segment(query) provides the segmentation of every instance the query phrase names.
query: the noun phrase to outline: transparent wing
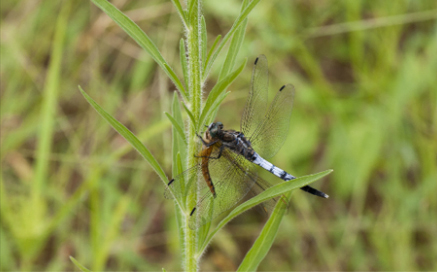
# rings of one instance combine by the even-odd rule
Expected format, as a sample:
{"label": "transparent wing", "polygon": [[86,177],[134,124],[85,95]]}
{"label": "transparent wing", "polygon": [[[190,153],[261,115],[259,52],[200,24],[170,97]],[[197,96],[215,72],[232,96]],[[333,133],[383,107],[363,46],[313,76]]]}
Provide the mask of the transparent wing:
{"label": "transparent wing", "polygon": [[[200,156],[199,159],[201,162],[186,170],[169,181],[168,185],[165,190],[164,193],[165,198],[170,199],[176,198],[182,200],[186,199],[187,195],[191,193],[195,193],[198,188],[195,184],[199,184],[199,187],[203,190],[209,189],[203,175],[202,169],[206,167],[208,168],[212,167],[220,162],[216,159],[209,159],[203,163]],[[214,158],[218,157],[220,151],[217,146],[213,146],[212,152],[209,157]]]}
{"label": "transparent wing", "polygon": [[200,163],[192,167],[170,180],[167,187],[165,188],[164,195],[166,199],[173,199],[175,198],[181,200],[185,199],[188,192],[187,187],[189,190],[192,186],[192,184],[196,184],[202,178],[202,164]]}
{"label": "transparent wing", "polygon": [[265,159],[273,157],[282,146],[286,139],[288,134],[293,101],[295,91],[293,85],[289,84],[280,88],[270,106],[261,124],[257,127],[252,135],[249,139],[251,141],[253,149]]}
{"label": "transparent wing", "polygon": [[268,66],[267,59],[264,55],[260,55],[256,60],[253,70],[251,82],[251,86],[242,117],[240,125],[240,131],[245,135],[250,137],[258,126],[262,123],[267,110],[268,102]]}
{"label": "transparent wing", "polygon": [[[201,196],[190,219],[190,227],[195,229],[209,222],[221,214],[227,211],[235,206],[246,196],[250,198],[264,191],[272,185],[258,176],[254,170],[254,164],[249,162],[243,157],[224,149],[222,155],[222,159],[216,161],[218,162],[210,166],[210,173],[216,189],[217,194],[215,199],[209,191],[205,190]],[[283,206],[284,210],[288,208],[288,203],[285,197],[279,196],[263,202],[259,205],[261,212],[265,214],[270,214],[278,201],[285,201],[287,205]]]}
{"label": "transparent wing", "polygon": [[209,222],[224,212],[235,206],[248,192],[252,187],[255,181],[251,176],[253,176],[250,171],[253,167],[251,163],[241,156],[224,149],[221,158],[214,160],[214,163],[209,165],[210,175],[216,191],[216,198],[212,195],[208,188],[200,187],[199,194],[200,197],[196,206],[191,213],[190,223],[190,227],[195,229]]}

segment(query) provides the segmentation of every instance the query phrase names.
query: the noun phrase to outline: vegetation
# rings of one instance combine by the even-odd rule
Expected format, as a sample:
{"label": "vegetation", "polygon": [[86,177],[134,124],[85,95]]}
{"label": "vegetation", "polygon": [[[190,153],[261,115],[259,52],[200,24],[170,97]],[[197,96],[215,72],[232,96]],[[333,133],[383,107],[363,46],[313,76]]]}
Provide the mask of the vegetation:
{"label": "vegetation", "polygon": [[[168,2],[113,1],[114,5],[139,25],[157,46],[165,62],[149,52],[154,50],[145,39],[141,47],[107,16],[92,4],[69,1],[7,1],[2,3],[1,80],[1,158],[2,162],[0,247],[1,269],[58,271],[76,269],[69,256],[74,256],[76,264],[94,270],[179,270],[187,252],[181,256],[182,237],[172,201],[163,199],[164,187],[156,174],[162,168],[161,179],[180,171],[173,162],[191,157],[180,148],[180,155],[171,151],[185,143],[171,140],[178,132],[170,119],[192,121],[174,93],[179,88],[181,99],[196,99],[188,105],[199,103],[200,85],[209,73],[201,73],[197,80],[189,76],[210,69],[203,98],[212,90],[221,104],[217,117],[228,127],[237,128],[250,80],[251,64],[244,68],[244,57],[251,61],[261,52],[269,58],[272,91],[286,83],[293,83],[297,91],[289,139],[273,162],[299,177],[331,168],[336,172],[314,185],[331,195],[331,199],[323,200],[296,191],[292,194],[289,212],[284,217],[268,254],[269,244],[258,240],[246,256],[266,221],[255,212],[248,212],[236,218],[217,233],[202,259],[201,270],[236,270],[244,258],[242,269],[259,265],[252,263],[256,254],[267,255],[257,270],[436,270],[437,182],[437,77],[437,5],[431,1],[370,2],[349,1],[260,1],[250,14],[246,32],[235,29],[237,39],[230,39],[211,67],[180,66],[181,12]],[[201,9],[205,16],[199,27],[208,29],[208,36],[192,37],[207,42],[209,51],[218,35],[225,35],[246,7],[256,2],[224,1],[206,1]],[[78,83],[86,92],[85,97],[132,131],[159,163],[150,167],[136,151],[96,113],[77,88]],[[211,112],[203,120],[213,120],[215,111],[211,102]],[[197,118],[201,115],[200,103],[191,114]],[[265,226],[279,226],[274,217]],[[192,137],[195,127],[188,126]],[[101,8],[105,1],[95,1]],[[208,51],[197,54],[208,57]],[[193,6],[190,14],[198,14]]]}

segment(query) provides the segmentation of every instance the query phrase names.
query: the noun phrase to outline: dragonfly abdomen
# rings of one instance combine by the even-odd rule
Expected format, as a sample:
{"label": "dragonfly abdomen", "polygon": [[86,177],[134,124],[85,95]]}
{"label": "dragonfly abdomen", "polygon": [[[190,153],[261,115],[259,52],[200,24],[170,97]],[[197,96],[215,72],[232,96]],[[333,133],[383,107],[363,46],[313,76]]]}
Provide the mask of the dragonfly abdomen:
{"label": "dragonfly abdomen", "polygon": [[253,157],[252,158],[252,162],[258,165],[271,173],[285,181],[292,180],[290,179],[295,179],[295,177],[283,170],[278,167],[277,167],[268,161],[264,159],[258,154],[255,152]]}
{"label": "dragonfly abdomen", "polygon": [[202,161],[202,174],[204,178],[204,179],[208,186],[213,196],[216,197],[216,193],[215,188],[210,175],[208,167],[210,158],[212,151],[213,147],[211,146],[212,147],[207,147],[203,149],[201,153]]}

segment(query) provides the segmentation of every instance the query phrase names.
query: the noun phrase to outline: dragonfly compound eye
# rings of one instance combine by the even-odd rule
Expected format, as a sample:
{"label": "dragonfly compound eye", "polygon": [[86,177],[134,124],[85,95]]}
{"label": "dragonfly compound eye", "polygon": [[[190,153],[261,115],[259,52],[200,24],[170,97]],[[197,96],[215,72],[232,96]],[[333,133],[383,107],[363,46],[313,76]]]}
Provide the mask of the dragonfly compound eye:
{"label": "dragonfly compound eye", "polygon": [[218,132],[223,128],[223,124],[220,122],[215,123],[211,124],[209,129],[209,133],[211,136],[212,137],[216,137]]}

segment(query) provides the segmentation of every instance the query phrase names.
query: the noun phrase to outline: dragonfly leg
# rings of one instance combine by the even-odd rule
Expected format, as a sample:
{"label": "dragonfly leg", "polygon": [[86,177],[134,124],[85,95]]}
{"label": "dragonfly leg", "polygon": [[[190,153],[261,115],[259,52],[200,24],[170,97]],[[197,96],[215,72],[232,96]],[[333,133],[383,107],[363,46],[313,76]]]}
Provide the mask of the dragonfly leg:
{"label": "dragonfly leg", "polygon": [[203,138],[201,137],[202,136],[196,133],[196,135],[202,142],[204,146],[209,147],[217,143],[219,140],[215,140],[209,143],[205,142]]}

